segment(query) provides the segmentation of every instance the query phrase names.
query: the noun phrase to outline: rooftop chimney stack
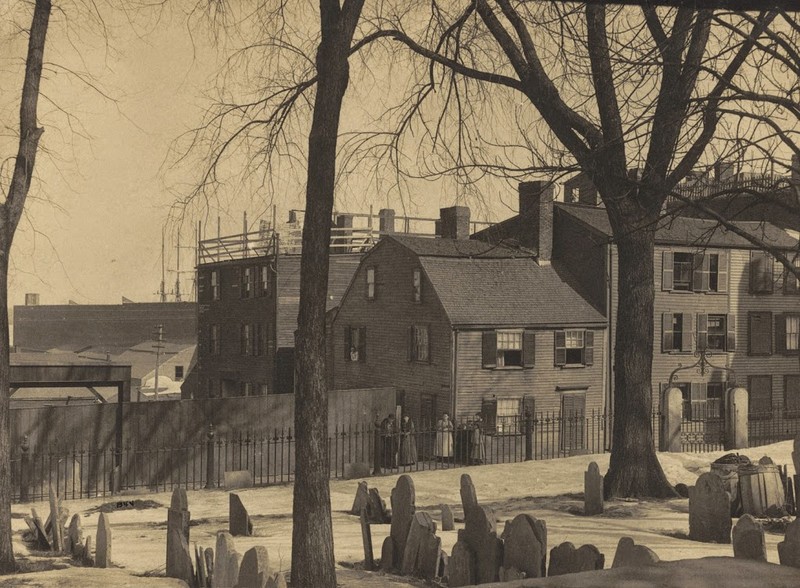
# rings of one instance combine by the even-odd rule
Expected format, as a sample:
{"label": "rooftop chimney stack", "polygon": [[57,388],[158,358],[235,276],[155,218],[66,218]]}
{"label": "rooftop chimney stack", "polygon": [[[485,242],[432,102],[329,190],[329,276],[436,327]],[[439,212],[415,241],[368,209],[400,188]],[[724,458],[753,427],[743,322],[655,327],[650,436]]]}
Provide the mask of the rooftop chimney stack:
{"label": "rooftop chimney stack", "polygon": [[39,293],[26,293],[25,298],[25,306],[39,306]]}
{"label": "rooftop chimney stack", "polygon": [[440,209],[440,220],[437,232],[442,238],[461,239],[469,239],[470,233],[470,208],[463,206],[454,206]]}
{"label": "rooftop chimney stack", "polygon": [[733,163],[721,161],[719,161],[714,164],[714,168],[715,180],[719,183],[724,182],[733,178],[735,174],[735,168]]}
{"label": "rooftop chimney stack", "polygon": [[381,209],[379,212],[379,232],[382,234],[390,234],[395,232],[395,211],[392,209]]}
{"label": "rooftop chimney stack", "polygon": [[553,240],[553,216],[554,186],[551,182],[535,181],[519,183],[519,203],[520,215],[528,214],[531,220],[531,229],[533,240],[537,250],[539,263],[543,265],[549,264],[552,256]]}

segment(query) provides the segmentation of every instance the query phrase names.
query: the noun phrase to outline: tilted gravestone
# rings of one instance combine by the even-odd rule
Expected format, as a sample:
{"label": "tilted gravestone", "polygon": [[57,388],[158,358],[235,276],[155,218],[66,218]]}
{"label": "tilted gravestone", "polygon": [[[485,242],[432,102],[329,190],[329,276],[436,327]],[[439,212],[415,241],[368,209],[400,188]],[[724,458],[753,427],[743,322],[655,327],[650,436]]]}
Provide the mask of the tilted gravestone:
{"label": "tilted gravestone", "polygon": [[584,476],[584,514],[590,516],[602,514],[604,510],[603,491],[603,477],[600,473],[598,464],[595,462],[591,462]]}
{"label": "tilted gravestone", "polygon": [[71,556],[75,559],[80,559],[83,557],[84,541],[81,523],[80,515],[74,514],[69,525],[67,536],[67,542]]}
{"label": "tilted gravestone", "polygon": [[735,558],[748,559],[767,562],[765,537],[764,530],[760,523],[750,514],[745,514],[739,519],[732,532],[733,549]]}
{"label": "tilted gravestone", "polygon": [[367,508],[369,500],[369,493],[368,486],[366,481],[359,482],[353,504],[350,513],[359,517],[362,510]]}
{"label": "tilted gravestone", "polygon": [[476,583],[487,583],[497,581],[499,577],[499,571],[502,561],[502,542],[497,536],[495,515],[490,507],[482,506],[478,504],[476,492],[470,476],[462,473],[460,490],[465,517],[465,524],[464,529],[458,531],[458,539],[466,542],[474,555],[475,565]]}
{"label": "tilted gravestone", "polygon": [[452,531],[455,529],[454,520],[454,515],[451,507],[446,504],[441,504],[441,511],[442,531]]}
{"label": "tilted gravestone", "polygon": [[394,566],[398,568],[402,565],[408,535],[415,512],[415,490],[412,478],[404,474],[398,478],[396,485],[391,494],[392,514],[390,537],[392,541]]}
{"label": "tilted gravestone", "polygon": [[112,559],[112,534],[109,520],[107,514],[101,512],[99,518],[96,541],[95,567],[103,568],[107,568],[111,565]]}
{"label": "tilted gravestone", "polygon": [[577,550],[571,542],[565,542],[551,549],[548,572],[547,576],[554,576],[589,571],[602,570],[605,562],[605,558],[603,554],[599,552],[596,546],[589,544],[583,545]]}
{"label": "tilted gravestone", "polygon": [[42,521],[35,508],[31,508],[32,517],[32,521],[36,531],[37,547],[42,550],[51,550],[51,543]]}
{"label": "tilted gravestone", "polygon": [[238,580],[240,564],[240,557],[235,548],[234,541],[230,533],[222,531],[217,534],[215,550],[214,551],[214,560],[212,580],[211,584],[213,588],[226,588],[238,585]]}
{"label": "tilted gravestone", "polygon": [[722,477],[709,472],[701,475],[694,486],[689,488],[689,538],[694,541],[724,543],[730,543],[731,537],[730,495],[726,490]]}
{"label": "tilted gravestone", "polygon": [[370,523],[377,524],[389,523],[391,521],[391,517],[387,512],[385,502],[381,497],[377,488],[371,488],[369,490],[367,506],[367,515]]}
{"label": "tilted gravestone", "polygon": [[193,576],[192,558],[189,546],[190,513],[188,509],[188,499],[184,488],[176,488],[173,492],[170,506],[168,510],[167,525],[166,558],[166,573],[168,577],[180,579],[191,585]]}
{"label": "tilted gravestone", "polygon": [[391,535],[386,537],[382,545],[380,564],[380,569],[385,572],[390,572],[395,568],[394,551],[394,544]]}
{"label": "tilted gravestone", "polygon": [[229,498],[229,529],[232,536],[252,536],[253,532],[253,525],[247,511],[238,495],[234,493],[230,493]]}
{"label": "tilted gravestone", "polygon": [[374,568],[374,556],[370,523],[367,518],[366,509],[362,509],[360,516],[360,520],[362,535],[362,542],[365,554],[364,563],[364,569],[371,572]]}
{"label": "tilted gravestone", "polygon": [[779,564],[796,568],[800,568],[800,518],[797,518],[787,526],[784,541],[778,543]]}
{"label": "tilted gravestone", "polygon": [[207,582],[207,586],[212,586],[213,573],[214,567],[214,549],[208,546],[203,552],[204,563],[208,574]]}
{"label": "tilted gravestone", "polygon": [[268,579],[270,575],[268,550],[264,546],[257,546],[250,549],[244,554],[239,571],[237,586],[241,588],[265,588]]}
{"label": "tilted gravestone", "polygon": [[526,514],[520,514],[506,524],[502,534],[503,544],[503,560],[502,564],[503,574],[509,579],[517,579],[508,576],[512,569],[524,574],[526,578],[544,577],[546,573],[547,539],[546,523]]}
{"label": "tilted gravestone", "polygon": [[58,496],[52,482],[49,487],[49,493],[50,515],[51,526],[50,530],[51,534],[51,545],[53,552],[64,552],[64,547],[63,526],[61,512],[61,498]]}
{"label": "tilted gravestone", "polygon": [[448,562],[447,567],[448,586],[455,588],[474,585],[476,582],[475,555],[467,543],[463,540],[459,539],[455,544]]}
{"label": "tilted gravestone", "polygon": [[612,566],[612,568],[625,567],[641,567],[655,564],[660,561],[658,556],[650,549],[643,545],[636,545],[631,537],[623,537],[619,540]]}
{"label": "tilted gravestone", "polygon": [[403,575],[412,575],[431,580],[435,577],[439,553],[441,546],[441,541],[436,535],[436,524],[428,512],[420,511],[415,513],[410,526],[403,558],[400,568]]}

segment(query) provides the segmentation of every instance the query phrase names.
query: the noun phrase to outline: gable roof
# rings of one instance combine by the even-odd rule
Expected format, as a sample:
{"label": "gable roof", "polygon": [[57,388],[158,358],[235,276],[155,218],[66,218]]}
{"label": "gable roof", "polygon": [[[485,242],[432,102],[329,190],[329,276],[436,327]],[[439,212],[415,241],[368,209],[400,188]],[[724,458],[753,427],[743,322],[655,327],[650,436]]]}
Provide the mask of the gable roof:
{"label": "gable roof", "polygon": [[465,326],[504,327],[581,325],[606,326],[604,317],[561,279],[552,266],[539,266],[532,258],[480,258],[420,256],[419,261],[452,324]]}
{"label": "gable roof", "polygon": [[384,239],[395,241],[419,256],[431,257],[500,259],[533,258],[533,252],[525,249],[510,247],[502,244],[498,245],[472,239],[459,239],[420,237],[396,235],[386,235]]}
{"label": "gable roof", "polygon": [[[685,245],[754,249],[757,248],[745,238],[726,229],[715,220],[689,217],[669,216],[659,221],[656,231],[656,244]],[[605,208],[580,204],[555,202],[556,209],[571,216],[601,235],[611,239],[612,230]],[[732,221],[733,225],[775,247],[793,249],[797,247],[797,242],[784,230],[769,222],[751,221]]]}

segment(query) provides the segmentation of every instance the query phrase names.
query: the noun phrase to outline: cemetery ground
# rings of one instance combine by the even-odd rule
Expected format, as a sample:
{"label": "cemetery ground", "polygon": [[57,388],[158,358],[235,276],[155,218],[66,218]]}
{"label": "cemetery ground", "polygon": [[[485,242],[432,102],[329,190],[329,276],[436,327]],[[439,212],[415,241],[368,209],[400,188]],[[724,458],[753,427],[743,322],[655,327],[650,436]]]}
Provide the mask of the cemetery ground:
{"label": "cemetery ground", "polygon": [[[566,540],[578,545],[594,543],[605,556],[606,568],[610,568],[619,539],[625,535],[652,549],[663,561],[716,556],[732,557],[732,545],[689,541],[688,499],[658,500],[617,500],[606,502],[604,514],[590,517],[582,516],[584,474],[590,461],[598,462],[602,474],[608,469],[608,454],[509,464],[467,467],[411,473],[416,491],[417,510],[427,510],[436,522],[445,552],[451,552],[463,523],[460,490],[460,474],[470,473],[480,504],[493,507],[497,517],[499,535],[506,521],[524,512],[546,521],[548,550]],[[24,520],[32,506],[40,512],[48,512],[48,503],[12,505],[15,549],[23,569],[40,571],[0,579],[0,586],[181,586],[182,582],[164,578],[166,553],[167,515],[171,492],[150,492],[63,502],[70,515],[80,513],[84,535],[95,535],[101,508],[109,514],[113,537],[113,567],[109,569],[72,567],[69,558],[38,551],[23,542]],[[235,537],[236,550],[241,553],[256,545],[266,546],[272,569],[288,571],[291,558],[292,485],[235,490],[250,514],[255,530],[252,537]],[[340,586],[425,586],[423,581],[362,571],[364,555],[359,517],[349,514],[358,484],[357,480],[331,480],[331,490],[337,571]],[[228,530],[229,492],[221,490],[187,492],[191,521],[191,544],[214,548],[218,530]],[[659,458],[669,481],[693,485],[700,474],[709,471],[711,462],[726,452],[696,454],[659,453]],[[739,451],[755,461],[767,454],[778,464],[788,464],[792,476],[791,441]],[[370,488],[377,488],[388,505],[398,474],[366,479]],[[778,564],[777,543],[784,539],[783,527],[766,533],[767,561]],[[450,504],[456,516],[456,531],[442,531],[440,521],[440,504]],[[377,558],[390,526],[372,524],[372,542]],[[717,567],[732,570],[733,560],[722,560]]]}

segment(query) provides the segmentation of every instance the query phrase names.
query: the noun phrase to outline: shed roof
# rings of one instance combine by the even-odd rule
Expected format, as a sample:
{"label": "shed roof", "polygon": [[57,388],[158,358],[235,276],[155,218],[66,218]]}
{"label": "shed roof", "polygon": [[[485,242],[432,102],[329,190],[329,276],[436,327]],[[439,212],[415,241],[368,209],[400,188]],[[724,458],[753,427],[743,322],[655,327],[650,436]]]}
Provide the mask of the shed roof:
{"label": "shed roof", "polygon": [[[741,248],[757,248],[745,238],[726,229],[715,220],[680,216],[667,216],[660,221],[656,230],[656,243],[676,245],[694,245],[716,247]],[[572,203],[555,203],[558,209],[577,219],[597,232],[609,238],[613,235],[606,208]],[[797,240],[792,238],[786,231],[769,222],[751,221],[730,221],[738,228],[775,247],[793,249],[797,247]]]}
{"label": "shed roof", "polygon": [[446,256],[442,257],[420,255],[420,262],[453,325],[501,327],[580,325],[605,326],[605,320],[601,314],[564,282],[552,266],[540,266],[531,258],[475,258]]}

